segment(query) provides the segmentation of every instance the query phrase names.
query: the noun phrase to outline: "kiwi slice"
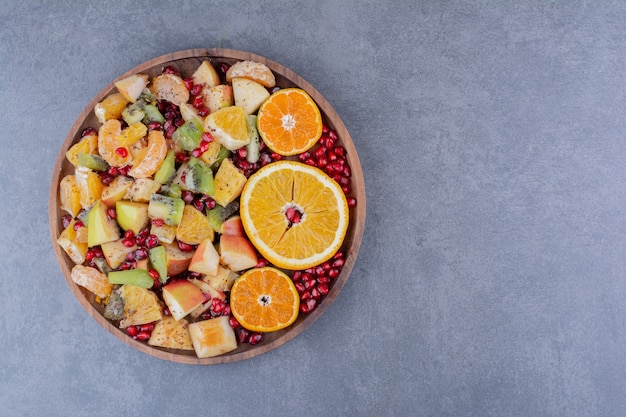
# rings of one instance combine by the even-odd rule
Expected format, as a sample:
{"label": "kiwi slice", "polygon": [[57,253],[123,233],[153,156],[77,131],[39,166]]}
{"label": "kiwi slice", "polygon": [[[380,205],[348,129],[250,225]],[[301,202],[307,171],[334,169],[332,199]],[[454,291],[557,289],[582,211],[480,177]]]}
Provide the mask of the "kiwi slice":
{"label": "kiwi slice", "polygon": [[202,124],[197,118],[193,118],[185,123],[174,132],[172,138],[176,144],[180,146],[183,150],[191,152],[198,147],[201,141],[202,135],[204,132]]}
{"label": "kiwi slice", "polygon": [[165,247],[161,246],[157,246],[149,250],[149,258],[151,263],[153,267],[159,274],[159,280],[161,283],[165,283],[168,277],[167,274],[167,262],[166,251]]}
{"label": "kiwi slice", "polygon": [[167,224],[171,226],[175,226],[179,224],[182,218],[184,208],[185,204],[183,200],[179,198],[174,198],[159,194],[152,194],[149,201],[148,210],[149,217],[152,219],[162,219]]}
{"label": "kiwi slice", "polygon": [[124,284],[137,286],[143,288],[150,288],[154,285],[154,281],[147,270],[143,269],[129,269],[131,270],[117,271],[113,271],[108,274],[108,279],[111,284]]}
{"label": "kiwi slice", "polygon": [[82,153],[82,152],[78,154],[78,165],[84,167],[97,171],[106,171],[109,167],[109,165],[100,155],[88,153]]}
{"label": "kiwi slice", "polygon": [[147,124],[151,122],[157,122],[161,124],[165,124],[165,119],[164,117],[155,105],[151,104],[146,104],[143,108],[143,112],[145,113],[145,117],[143,119],[144,124]]}
{"label": "kiwi slice", "polygon": [[175,150],[169,150],[164,160],[159,168],[155,174],[154,179],[157,182],[161,184],[165,184],[169,182],[172,178],[176,172],[175,165]]}

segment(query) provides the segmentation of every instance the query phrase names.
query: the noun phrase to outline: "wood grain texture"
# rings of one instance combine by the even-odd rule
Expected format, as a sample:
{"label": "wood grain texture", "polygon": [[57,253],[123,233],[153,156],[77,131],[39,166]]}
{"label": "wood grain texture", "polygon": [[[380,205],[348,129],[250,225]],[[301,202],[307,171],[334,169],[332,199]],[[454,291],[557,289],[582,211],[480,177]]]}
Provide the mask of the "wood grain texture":
{"label": "wood grain texture", "polygon": [[350,225],[342,248],[347,254],[346,263],[327,296],[313,312],[307,315],[301,315],[295,323],[286,329],[279,331],[265,334],[265,340],[260,344],[252,347],[246,344],[240,346],[234,351],[218,357],[198,359],[193,351],[180,351],[153,347],[128,337],[125,332],[103,317],[103,307],[96,303],[92,294],[72,282],[70,273],[73,263],[56,242],[62,230],[61,219],[64,213],[59,206],[59,183],[63,176],[73,173],[74,169],[65,157],[66,151],[80,139],[81,132],[87,127],[94,127],[99,125],[93,111],[94,105],[116,90],[112,82],[99,92],[79,115],[60,148],[53,171],[49,199],[49,218],[52,243],[60,267],[70,289],[80,303],[91,316],[109,332],[125,343],[142,352],[169,361],[187,364],[210,365],[233,362],[251,358],[277,348],[300,334],[320,317],[337,297],[344,286],[353,269],[359,250],[364,229],[366,210],[366,198],[364,180],[358,155],[350,135],[340,118],[325,98],[304,79],[289,69],[278,63],[256,54],[232,49],[206,48],[178,51],[152,59],[120,75],[117,79],[121,79],[136,73],[144,73],[152,77],[161,73],[164,66],[173,65],[185,76],[190,76],[202,61],[208,59],[216,66],[223,62],[230,65],[237,61],[248,60],[264,63],[275,73],[277,87],[298,87],[303,89],[317,102],[325,124],[338,133],[338,143],[346,148],[348,162],[352,169],[352,183],[353,193],[358,203],[350,212]]}

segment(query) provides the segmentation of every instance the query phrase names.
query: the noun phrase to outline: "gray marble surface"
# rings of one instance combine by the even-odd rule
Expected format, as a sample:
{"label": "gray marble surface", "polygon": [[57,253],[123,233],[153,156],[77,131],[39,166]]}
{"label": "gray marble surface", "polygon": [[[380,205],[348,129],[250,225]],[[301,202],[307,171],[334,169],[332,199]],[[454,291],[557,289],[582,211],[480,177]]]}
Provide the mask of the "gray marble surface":
{"label": "gray marble surface", "polygon": [[[40,1],[0,1],[0,185],[2,225],[0,299],[0,416],[192,416],[227,415],[295,416],[626,416],[626,214],[626,35],[624,2],[350,1],[173,2],[127,1]],[[92,97],[118,75],[157,55],[197,47],[224,47],[259,53],[296,71],[322,93],[342,117],[356,144],[365,174],[368,213],[362,250],[352,275],[335,303],[305,333],[278,349],[248,361],[209,367],[188,366],[162,361],[129,348],[91,319],[71,294],[53,255],[47,220],[49,183],[58,149],[77,116]]]}

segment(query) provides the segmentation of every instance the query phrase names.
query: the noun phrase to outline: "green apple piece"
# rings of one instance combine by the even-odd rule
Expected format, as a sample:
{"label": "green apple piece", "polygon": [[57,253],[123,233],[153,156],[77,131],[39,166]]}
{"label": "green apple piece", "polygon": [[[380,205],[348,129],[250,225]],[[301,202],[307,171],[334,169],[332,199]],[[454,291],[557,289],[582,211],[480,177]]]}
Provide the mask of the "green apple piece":
{"label": "green apple piece", "polygon": [[181,221],[185,204],[183,200],[179,198],[173,198],[159,194],[154,194],[150,197],[150,201],[148,207],[148,214],[150,219],[162,219],[167,225],[174,226],[178,225]]}
{"label": "green apple piece", "polygon": [[111,284],[134,285],[143,288],[150,288],[154,285],[154,281],[147,270],[143,269],[130,269],[132,270],[116,271],[110,272],[108,275],[108,279]]}
{"label": "green apple piece", "polygon": [[97,171],[105,171],[109,168],[109,164],[100,156],[95,154],[88,153],[84,153],[80,152],[82,153],[78,153],[78,165],[84,167]]}
{"label": "green apple piece", "polygon": [[148,207],[148,203],[139,202],[135,202],[124,200],[116,201],[116,217],[119,225],[124,231],[131,230],[136,235],[149,224]]}
{"label": "green apple piece", "polygon": [[155,174],[154,179],[157,182],[161,184],[165,184],[169,182],[176,173],[175,162],[175,156],[176,152],[173,150],[169,150],[166,156],[161,165]]}
{"label": "green apple piece", "polygon": [[149,258],[151,263],[153,267],[159,274],[159,280],[161,283],[165,283],[168,277],[167,272],[167,262],[166,251],[165,247],[161,246],[157,246],[150,249],[149,252]]}
{"label": "green apple piece", "polygon": [[192,151],[199,146],[204,131],[202,123],[198,119],[194,118],[186,122],[174,132],[172,138],[176,144],[178,144],[184,151]]}
{"label": "green apple piece", "polygon": [[108,217],[107,212],[107,206],[98,199],[89,212],[88,219],[88,246],[91,247],[116,240],[120,238],[120,232],[116,221]]}

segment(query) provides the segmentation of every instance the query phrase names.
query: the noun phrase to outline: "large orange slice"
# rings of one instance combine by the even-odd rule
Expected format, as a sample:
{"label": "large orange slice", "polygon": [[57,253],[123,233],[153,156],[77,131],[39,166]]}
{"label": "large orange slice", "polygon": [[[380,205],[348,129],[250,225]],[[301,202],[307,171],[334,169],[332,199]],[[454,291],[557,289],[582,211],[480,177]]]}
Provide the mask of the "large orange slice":
{"label": "large orange slice", "polygon": [[278,267],[290,269],[305,269],[319,264],[331,258],[342,245],[349,223],[348,204],[340,186],[323,172],[317,168],[299,162],[284,160],[266,165],[248,179],[240,197],[240,216],[247,235],[255,247],[265,258]]}
{"label": "large orange slice", "polygon": [[276,91],[262,104],[258,111],[257,124],[258,131],[262,138],[269,148],[278,153],[286,156],[301,153],[311,148],[320,138],[323,127],[321,114],[318,107],[314,101],[304,90],[297,88],[287,88]]}
{"label": "large orange slice", "polygon": [[120,167],[128,164],[132,162],[132,156],[129,150],[126,146],[122,146],[118,141],[118,137],[121,133],[121,122],[116,119],[110,119],[103,123],[99,130],[98,137],[98,149],[100,154],[105,160],[109,164],[116,167]]}
{"label": "large orange slice", "polygon": [[290,325],[297,319],[299,308],[299,296],[293,282],[286,274],[279,270],[271,267],[251,269],[238,278],[231,289],[230,302],[231,312],[241,325],[248,330],[263,332],[269,332],[282,329]]}

